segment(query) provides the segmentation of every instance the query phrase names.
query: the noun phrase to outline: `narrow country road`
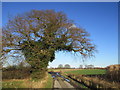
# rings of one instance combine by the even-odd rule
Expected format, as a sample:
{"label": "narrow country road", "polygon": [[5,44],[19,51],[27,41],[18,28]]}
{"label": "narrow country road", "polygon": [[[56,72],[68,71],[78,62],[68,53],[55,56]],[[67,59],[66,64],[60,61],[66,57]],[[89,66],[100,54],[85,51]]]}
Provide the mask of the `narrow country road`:
{"label": "narrow country road", "polygon": [[50,72],[50,73],[52,76],[54,81],[53,88],[55,90],[60,89],[61,90],[66,88],[74,90],[76,90],[74,86],[70,84],[70,80],[61,75],[59,74],[61,73],[55,72]]}
{"label": "narrow country road", "polygon": [[74,88],[71,84],[64,80],[59,78],[59,79],[54,80],[54,88]]}

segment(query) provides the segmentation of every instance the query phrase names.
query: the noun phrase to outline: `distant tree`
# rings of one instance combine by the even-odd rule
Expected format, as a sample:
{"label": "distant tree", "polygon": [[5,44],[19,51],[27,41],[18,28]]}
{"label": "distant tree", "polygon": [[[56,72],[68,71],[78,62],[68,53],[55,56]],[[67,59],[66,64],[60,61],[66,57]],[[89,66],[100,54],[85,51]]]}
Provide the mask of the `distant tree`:
{"label": "distant tree", "polygon": [[79,68],[83,68],[83,65],[80,65]]}
{"label": "distant tree", "polygon": [[94,65],[85,65],[85,68],[94,68]]}
{"label": "distant tree", "polygon": [[[75,26],[75,25],[73,21],[68,19],[66,15],[62,12],[56,12],[53,10],[32,10],[32,11],[25,13],[21,15],[18,15],[8,21],[8,22],[2,29],[2,47],[3,45],[2,55],[6,55],[7,53],[14,52],[18,53],[21,50],[25,58],[26,62],[30,64],[32,68],[32,72],[31,77],[35,79],[43,78],[45,75],[47,69],[48,63],[53,61],[55,58],[55,51],[62,51],[75,52],[79,52],[81,56],[85,57],[92,56],[95,50],[95,44],[94,46],[88,38],[89,34],[83,29]],[[16,54],[12,56],[14,56],[18,57],[18,54]]]}
{"label": "distant tree", "polygon": [[51,70],[53,67],[50,67]]}
{"label": "distant tree", "polygon": [[88,65],[88,68],[94,68],[94,65]]}
{"label": "distant tree", "polygon": [[85,68],[88,68],[88,65],[85,65]]}
{"label": "distant tree", "polygon": [[70,66],[71,65],[67,64],[63,67],[66,68],[70,68]]}
{"label": "distant tree", "polygon": [[58,68],[63,68],[63,65],[61,64],[59,64]]}

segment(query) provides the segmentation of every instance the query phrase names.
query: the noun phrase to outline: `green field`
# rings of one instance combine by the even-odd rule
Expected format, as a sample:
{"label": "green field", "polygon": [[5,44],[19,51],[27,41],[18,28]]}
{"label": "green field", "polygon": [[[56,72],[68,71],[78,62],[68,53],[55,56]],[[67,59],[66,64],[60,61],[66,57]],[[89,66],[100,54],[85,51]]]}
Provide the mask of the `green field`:
{"label": "green field", "polygon": [[98,69],[81,69],[83,70],[79,70],[67,71],[63,73],[70,74],[74,74],[79,75],[77,74],[86,75],[92,75],[101,74],[105,74],[106,72],[106,70]]}

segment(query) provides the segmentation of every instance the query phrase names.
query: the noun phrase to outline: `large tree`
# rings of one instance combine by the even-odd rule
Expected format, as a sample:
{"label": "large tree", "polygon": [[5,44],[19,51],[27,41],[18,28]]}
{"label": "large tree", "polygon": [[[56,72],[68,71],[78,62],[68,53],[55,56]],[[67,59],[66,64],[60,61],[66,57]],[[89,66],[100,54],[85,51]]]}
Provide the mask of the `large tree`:
{"label": "large tree", "polygon": [[59,63],[58,68],[63,68],[63,66],[64,65],[60,64]]}
{"label": "large tree", "polygon": [[[14,52],[19,53],[17,52],[22,51],[23,55],[24,55],[27,62],[28,63],[31,65],[32,69],[32,78],[41,78],[40,75],[44,74],[48,65],[48,63],[53,61],[55,57],[55,51],[64,51],[75,52],[79,52],[81,56],[85,57],[92,56],[95,49],[95,45],[92,44],[90,39],[88,39],[89,34],[83,29],[75,26],[74,22],[73,21],[68,19],[66,15],[62,12],[56,12],[53,10],[32,10],[32,11],[19,15],[9,20],[7,24],[3,27],[2,32],[2,36],[3,52],[4,56],[5,54],[10,52]],[[17,55],[18,54],[14,55],[17,56]]]}
{"label": "large tree", "polygon": [[64,68],[71,68],[69,64],[65,64]]}

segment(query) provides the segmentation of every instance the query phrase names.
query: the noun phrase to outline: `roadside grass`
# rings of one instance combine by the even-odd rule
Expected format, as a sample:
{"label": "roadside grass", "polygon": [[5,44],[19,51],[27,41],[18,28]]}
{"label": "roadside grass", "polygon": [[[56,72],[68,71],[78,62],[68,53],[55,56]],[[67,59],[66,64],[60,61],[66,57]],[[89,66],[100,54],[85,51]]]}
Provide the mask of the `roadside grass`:
{"label": "roadside grass", "polygon": [[63,73],[70,74],[83,75],[91,75],[104,74],[106,73],[106,70],[98,69],[81,69],[83,70],[79,70],[67,71]]}
{"label": "roadside grass", "polygon": [[[84,89],[90,90],[87,88],[87,87],[80,83],[76,83],[75,81],[70,78],[69,79],[71,83],[76,85]],[[69,77],[64,74],[61,75],[64,76],[66,78],[67,78]]]}
{"label": "roadside grass", "polygon": [[50,74],[47,73],[45,78],[44,78],[40,80],[39,80],[35,81],[37,80],[25,79],[13,79],[3,80],[2,83],[2,88],[52,88],[53,86],[53,80]]}
{"label": "roadside grass", "polygon": [[24,83],[24,80],[16,80],[18,81],[14,80],[7,80],[9,81],[5,80],[7,81],[2,81],[2,88],[27,88],[26,85],[22,84]]}
{"label": "roadside grass", "polygon": [[43,88],[52,88],[53,86],[53,79],[50,74],[48,74],[48,78],[46,83],[45,83]]}

